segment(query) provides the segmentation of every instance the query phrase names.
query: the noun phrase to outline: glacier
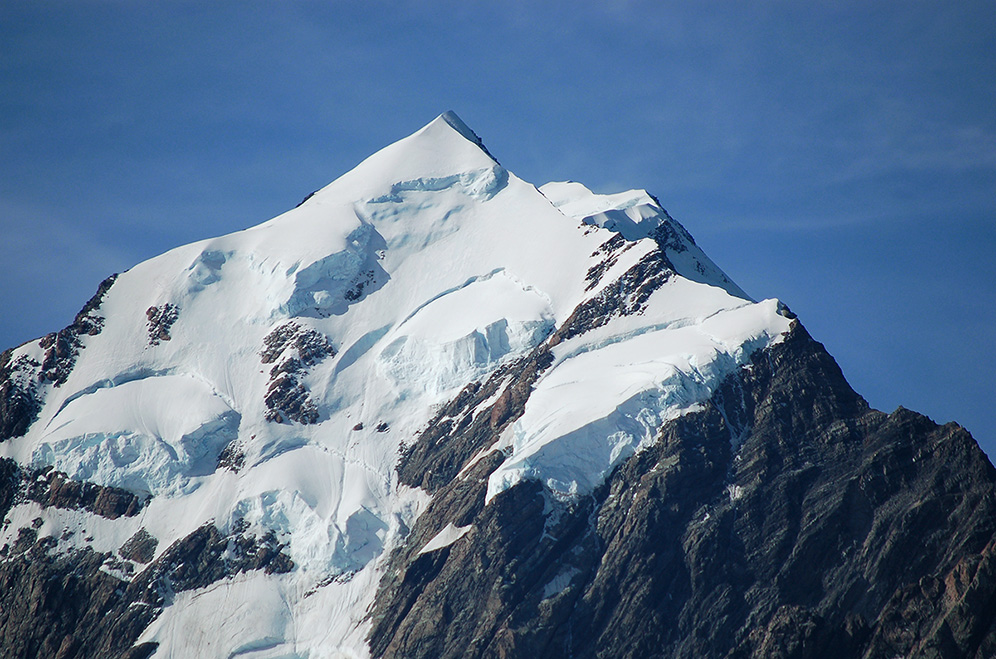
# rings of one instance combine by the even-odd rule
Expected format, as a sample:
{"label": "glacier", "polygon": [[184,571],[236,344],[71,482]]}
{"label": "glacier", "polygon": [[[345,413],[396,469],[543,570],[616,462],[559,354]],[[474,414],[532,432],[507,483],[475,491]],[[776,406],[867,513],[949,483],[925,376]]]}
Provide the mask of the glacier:
{"label": "glacier", "polygon": [[[549,346],[553,361],[536,382],[523,412],[501,439],[503,462],[488,481],[488,501],[525,480],[541,482],[553,496],[570,499],[590,492],[620,463],[653,443],[661,423],[698,408],[730,372],[746,364],[755,352],[779,342],[791,320],[777,300],[753,301],[714,264],[650,194],[640,190],[602,196],[573,181],[534,187],[501,166],[457,115],[446,112],[417,132],[381,150],[288,212],[256,227],[174,249],[120,274],[101,302],[102,330],[83,337],[75,364],[64,382],[39,384],[40,413],[25,435],[0,445],[0,455],[34,467],[54,467],[73,478],[150,495],[140,518],[111,521],[79,511],[52,513],[41,532],[57,535],[70,523],[77,531],[59,549],[123,542],[141,527],[158,539],[157,555],[203,524],[273,536],[286,545],[295,567],[287,575],[241,574],[174,598],[139,640],[159,643],[154,657],[366,657],[367,612],[388,554],[430,502],[429,493],[398,483],[396,462],[442,406],[471,382],[480,381],[542,346]],[[266,337],[289,322],[332,346],[328,355],[310,361],[297,353],[266,362]],[[628,310],[565,339],[557,333],[577,311],[611,297]],[[266,397],[280,378],[298,399],[314,406],[314,419],[303,423],[274,415]],[[658,283],[640,288],[625,277],[655,257],[665,269]],[[451,525],[421,550],[429,553],[459,541],[471,528]],[[40,344],[29,343],[13,351],[26,365],[44,360]],[[19,521],[37,513],[36,504],[22,503],[11,515]],[[173,311],[167,327],[156,326],[152,318],[163,308]],[[218,463],[223,450],[239,456],[237,469]],[[15,538],[17,523],[0,531],[0,545]],[[567,574],[547,587],[551,597],[571,579]]]}

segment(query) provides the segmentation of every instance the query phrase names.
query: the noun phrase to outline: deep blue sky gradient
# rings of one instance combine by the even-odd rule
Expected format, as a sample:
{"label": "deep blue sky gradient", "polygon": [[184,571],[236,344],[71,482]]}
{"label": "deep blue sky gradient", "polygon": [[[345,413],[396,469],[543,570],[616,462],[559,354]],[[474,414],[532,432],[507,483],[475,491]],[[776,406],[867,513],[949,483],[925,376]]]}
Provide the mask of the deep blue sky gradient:
{"label": "deep blue sky gradient", "polygon": [[837,358],[852,384],[876,407],[889,411],[902,404],[942,422],[956,420],[970,429],[990,455],[996,455],[996,13],[995,2],[547,2],[165,2],[8,0],[0,5],[0,349],[65,326],[106,275],[184,243],[251,226],[286,210],[376,150],[412,132],[446,109],[456,110],[507,167],[532,183],[573,178],[602,193],[641,186],[654,193],[722,268],[756,298],[780,297]]}

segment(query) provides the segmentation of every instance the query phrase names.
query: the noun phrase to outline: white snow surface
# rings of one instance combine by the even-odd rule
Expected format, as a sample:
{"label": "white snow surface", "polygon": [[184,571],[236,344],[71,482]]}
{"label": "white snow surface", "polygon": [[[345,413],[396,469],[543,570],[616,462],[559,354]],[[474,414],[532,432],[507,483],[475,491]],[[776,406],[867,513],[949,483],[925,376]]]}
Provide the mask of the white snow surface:
{"label": "white snow surface", "polygon": [[631,190],[614,194],[603,195],[594,193],[580,183],[570,181],[548,183],[539,189],[561,212],[586,224],[609,229],[632,241],[652,237],[661,226],[673,240],[665,248],[666,255],[680,275],[693,281],[721,287],[733,296],[749,299],[746,293],[723,273],[697,245],[683,227],[673,220],[654,197],[644,190]]}
{"label": "white snow surface", "polygon": [[420,549],[419,554],[430,553],[451,545],[468,533],[471,530],[472,526],[457,527],[450,523]]}
{"label": "white snow surface", "polygon": [[[107,320],[101,334],[88,336],[66,383],[41,385],[45,406],[25,437],[0,444],[0,453],[29,466],[53,465],[73,478],[153,494],[141,517],[107,520],[81,511],[43,511],[30,503],[17,508],[3,538],[38,515],[44,518],[42,533],[60,537],[59,551],[80,546],[116,548],[142,526],[159,540],[158,552],[207,522],[225,531],[245,522],[257,535],[273,531],[287,546],[296,568],[286,575],[244,574],[193,592],[180,593],[142,637],[160,644],[154,657],[367,657],[365,617],[387,556],[428,503],[428,494],[399,484],[395,470],[400,451],[464,385],[527,353],[564,322],[579,304],[596,295],[658,246],[650,238],[661,223],[671,223],[679,239],[665,251],[678,273],[651,295],[642,313],[620,317],[554,347],[554,364],[539,379],[522,415],[503,438],[507,459],[488,481],[488,501],[524,479],[538,479],[557,497],[583,496],[624,459],[651,444],[661,423],[697,408],[725,377],[758,350],[777,342],[789,326],[774,300],[753,302],[711,262],[650,195],[642,191],[598,196],[577,183],[551,183],[539,190],[502,168],[457,116],[447,112],[414,134],[378,152],[292,210],[251,229],[177,248],[120,274],[98,310]],[[265,401],[274,363],[261,363],[265,336],[290,321],[327,337],[337,352],[317,359],[297,376],[318,409],[318,424],[267,421]],[[617,232],[630,242],[589,291],[586,273],[606,257],[597,251]],[[146,310],[171,304],[178,310],[167,340],[151,343]],[[232,441],[246,456],[239,472],[216,468],[219,452]],[[449,526],[421,550],[426,553],[455,542],[471,528]],[[33,342],[14,351],[40,361],[43,350]],[[550,597],[568,584],[569,575],[548,587]]]}
{"label": "white snow surface", "polygon": [[79,479],[160,495],[175,495],[196,484],[190,477],[213,472],[221,448],[237,437],[240,416],[206,383],[194,376],[166,375],[125,382],[118,386],[102,387],[71,400],[56,414],[39,440],[32,456],[32,463],[53,466]]}

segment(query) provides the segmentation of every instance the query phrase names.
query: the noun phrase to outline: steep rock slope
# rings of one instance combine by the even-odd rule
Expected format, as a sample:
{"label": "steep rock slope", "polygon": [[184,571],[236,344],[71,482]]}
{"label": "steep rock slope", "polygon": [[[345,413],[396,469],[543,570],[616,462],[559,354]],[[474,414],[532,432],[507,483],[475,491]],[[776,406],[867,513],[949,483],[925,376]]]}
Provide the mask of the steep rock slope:
{"label": "steep rock slope", "polygon": [[642,190],[598,196],[575,182],[530,186],[505,169],[457,116],[447,112],[413,135],[380,151],[285,214],[251,229],[179,248],[105,281],[68,328],[0,355],[0,653],[4,656],[112,657],[619,656],[822,656],[830,646],[848,656],[985,655],[992,647],[993,469],[966,432],[954,426],[938,427],[910,412],[875,413],[849,388],[833,361],[778,300],[753,301],[715,265],[654,198]]}
{"label": "steep rock slope", "polygon": [[[434,499],[393,557],[376,602],[371,640],[376,655],[394,657],[540,656],[559,657],[884,657],[907,656],[989,657],[996,646],[996,582],[991,568],[996,526],[996,472],[967,432],[953,423],[942,427],[902,407],[890,416],[871,409],[847,384],[833,360],[797,323],[785,341],[756,355],[748,366],[729,376],[703,409],[662,425],[657,443],[623,464],[588,498],[560,502],[534,483],[511,489],[485,505],[487,476],[502,460],[493,454],[434,489]],[[430,459],[401,474],[410,478],[436,465]],[[432,541],[453,527],[462,530],[446,544]],[[446,438],[447,445],[462,442],[459,432]],[[449,463],[446,451],[432,451]]]}

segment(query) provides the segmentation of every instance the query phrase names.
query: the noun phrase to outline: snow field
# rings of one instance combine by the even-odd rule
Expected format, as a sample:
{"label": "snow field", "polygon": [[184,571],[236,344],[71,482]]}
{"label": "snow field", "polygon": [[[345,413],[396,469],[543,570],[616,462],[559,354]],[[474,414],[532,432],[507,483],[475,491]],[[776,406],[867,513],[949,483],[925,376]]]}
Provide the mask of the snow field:
{"label": "snow field", "polygon": [[[119,276],[99,310],[108,320],[100,335],[86,337],[73,372],[61,388],[44,385],[45,407],[26,436],[0,445],[0,452],[26,464],[54,466],[74,478],[155,494],[139,517],[108,521],[86,513],[45,511],[43,531],[69,524],[114,550],[141,527],[159,539],[158,552],[207,522],[225,532],[246,522],[253,534],[275,533],[296,565],[286,575],[245,574],[178,596],[142,637],[161,644],[154,657],[366,657],[364,614],[375,593],[383,560],[429,503],[428,494],[399,485],[395,471],[399,452],[464,385],[533,350],[583,302],[598,294],[658,246],[646,236],[671,218],[643,191],[597,196],[578,184],[549,184],[540,191],[498,165],[457,117],[447,113],[412,135],[378,152],[292,210],[252,229],[174,249]],[[554,347],[554,364],[539,380],[522,416],[501,440],[511,455],[489,480],[487,500],[524,479],[540,479],[556,496],[577,496],[591,490],[620,462],[653,441],[659,424],[697,408],[724,377],[788,328],[774,301],[750,302],[674,223],[677,248],[666,253],[680,274],[655,291],[640,314],[622,316]],[[336,351],[294,373],[319,411],[317,424],[267,422],[265,399],[276,363],[262,363],[265,336],[291,322],[324,335]],[[171,304],[179,311],[165,341],[152,342],[146,309]],[[448,526],[422,549],[426,553],[453,544],[470,529]],[[218,453],[231,442],[245,458],[239,472],[217,467]],[[632,241],[610,259],[599,251],[615,231]],[[607,266],[590,290],[586,275],[601,262]],[[18,525],[35,512],[26,504],[12,512]],[[567,575],[549,586],[550,597],[570,583]],[[36,343],[18,349],[40,359]]]}

